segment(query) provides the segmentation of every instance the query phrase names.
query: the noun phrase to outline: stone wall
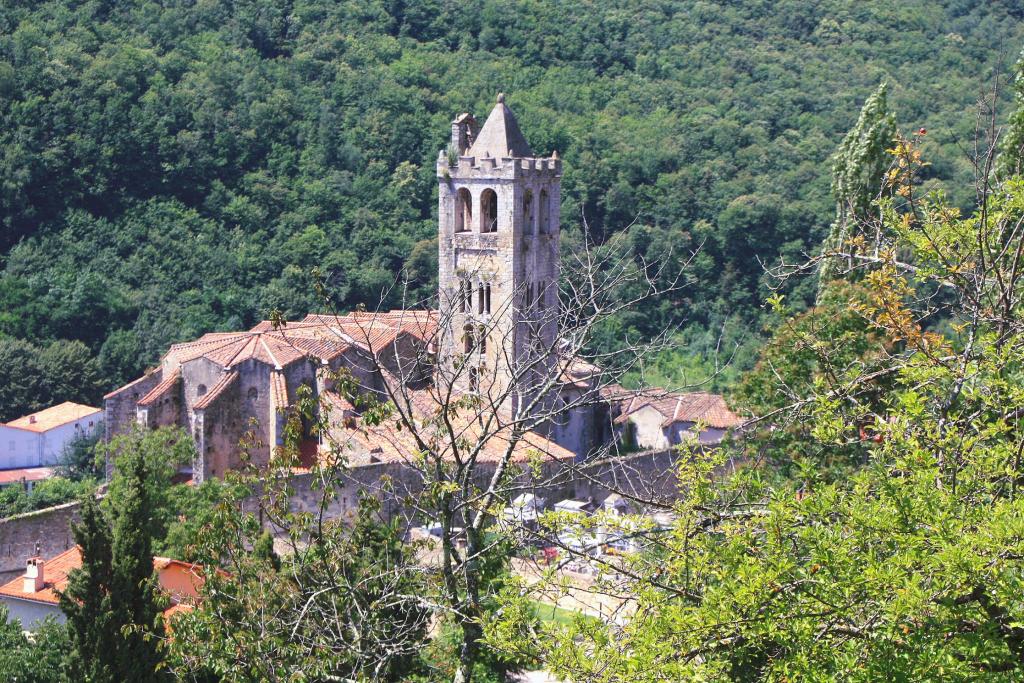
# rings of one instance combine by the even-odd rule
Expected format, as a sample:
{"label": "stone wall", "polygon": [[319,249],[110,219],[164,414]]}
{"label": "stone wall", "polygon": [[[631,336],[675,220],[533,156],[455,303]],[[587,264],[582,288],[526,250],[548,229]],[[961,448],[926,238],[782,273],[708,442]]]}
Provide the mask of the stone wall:
{"label": "stone wall", "polygon": [[142,377],[104,396],[104,425],[106,440],[125,432],[137,421],[137,401],[148,393],[161,381],[162,372],[158,369],[151,371]]}
{"label": "stone wall", "polygon": [[10,517],[0,520],[0,582],[6,582],[23,572],[26,559],[35,555],[50,558],[70,548],[74,544],[70,526],[79,519],[80,502],[74,502],[54,507]]}

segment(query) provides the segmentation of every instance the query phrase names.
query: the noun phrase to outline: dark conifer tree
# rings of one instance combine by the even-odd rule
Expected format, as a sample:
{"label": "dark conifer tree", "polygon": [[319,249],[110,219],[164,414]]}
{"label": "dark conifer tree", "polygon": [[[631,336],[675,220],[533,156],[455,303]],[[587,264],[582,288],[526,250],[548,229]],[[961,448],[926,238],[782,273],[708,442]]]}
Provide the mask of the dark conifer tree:
{"label": "dark conifer tree", "polygon": [[112,543],[110,527],[96,500],[89,496],[83,504],[80,523],[73,527],[74,538],[81,550],[83,562],[81,568],[71,573],[66,591],[60,597],[61,608],[67,617],[72,644],[71,661],[72,676],[78,680],[103,681],[116,680],[110,658],[117,648],[120,640],[119,628],[114,619],[110,591],[113,581]]}
{"label": "dark conifer tree", "polygon": [[148,468],[142,452],[129,448],[118,461],[116,497],[106,515],[91,498],[84,505],[81,523],[74,528],[74,535],[82,553],[82,567],[71,573],[67,590],[60,600],[71,628],[73,648],[71,657],[74,674],[93,683],[161,680],[162,642],[161,600],[153,570],[152,552],[154,521],[151,514],[153,506],[147,491]]}
{"label": "dark conifer tree", "polygon": [[877,235],[863,235],[863,224],[875,212],[875,203],[883,193],[884,176],[893,160],[888,151],[892,146],[897,132],[895,118],[887,104],[887,86],[884,82],[864,103],[857,122],[843,140],[833,158],[832,171],[832,190],[836,203],[836,216],[823,247],[825,253],[836,251],[851,255],[844,259],[830,258],[822,262],[819,277],[819,302],[824,285],[844,274],[849,280],[849,273],[856,265],[852,256],[858,249],[856,238],[877,242]]}
{"label": "dark conifer tree", "polygon": [[154,507],[150,498],[147,483],[150,475],[145,456],[138,451],[127,453],[125,458],[118,462],[118,475],[125,483],[120,497],[112,502],[113,521],[112,544],[113,549],[112,600],[113,618],[119,625],[129,627],[123,630],[121,645],[116,652],[116,666],[124,680],[141,681],[158,680],[157,670],[162,659],[161,645],[162,625],[162,600],[153,568],[153,535],[155,522],[151,513]]}

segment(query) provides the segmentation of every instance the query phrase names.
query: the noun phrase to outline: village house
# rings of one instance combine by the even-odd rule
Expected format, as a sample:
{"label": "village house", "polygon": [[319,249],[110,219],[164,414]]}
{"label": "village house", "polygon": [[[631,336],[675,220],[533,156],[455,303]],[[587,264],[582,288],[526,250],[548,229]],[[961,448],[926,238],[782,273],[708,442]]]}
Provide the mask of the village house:
{"label": "village house", "polygon": [[103,415],[102,409],[70,402],[67,402],[24,416],[0,425],[0,486],[18,484],[30,489],[34,483],[49,477],[54,473],[53,466],[58,464],[67,446],[77,438],[92,436],[101,426]]}
{"label": "village house", "polygon": [[728,430],[739,427],[744,421],[729,409],[722,395],[706,393],[674,393],[655,389],[631,397],[620,405],[620,412],[614,420],[618,440],[624,447],[642,450],[653,449],[666,449],[688,441],[705,445],[716,445],[721,442]]}
{"label": "village house", "polygon": [[[41,621],[49,617],[60,623],[67,620],[60,608],[59,593],[67,589],[69,573],[82,566],[81,550],[76,546],[48,560],[38,557],[28,558],[24,575],[0,586],[0,603],[7,607],[9,621],[19,621],[23,629],[29,631],[35,630]],[[170,605],[164,612],[165,619],[170,618],[174,613],[191,607],[199,598],[204,579],[201,568],[197,565],[163,557],[153,557],[153,564],[161,589],[169,599]]]}

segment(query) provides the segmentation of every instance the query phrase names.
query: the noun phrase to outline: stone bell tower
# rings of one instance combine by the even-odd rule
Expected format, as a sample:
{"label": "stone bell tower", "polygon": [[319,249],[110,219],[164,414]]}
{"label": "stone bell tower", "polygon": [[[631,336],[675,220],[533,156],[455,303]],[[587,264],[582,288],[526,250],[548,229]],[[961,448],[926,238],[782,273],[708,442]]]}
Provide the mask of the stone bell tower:
{"label": "stone bell tower", "polygon": [[546,159],[535,156],[501,94],[481,129],[470,114],[461,114],[452,122],[451,145],[439,154],[437,165],[439,188],[439,287],[442,330],[439,358],[446,370],[455,374],[459,388],[500,400],[503,408],[517,414],[529,399],[531,378],[542,372],[555,343],[558,313],[560,180],[562,167],[556,152]]}

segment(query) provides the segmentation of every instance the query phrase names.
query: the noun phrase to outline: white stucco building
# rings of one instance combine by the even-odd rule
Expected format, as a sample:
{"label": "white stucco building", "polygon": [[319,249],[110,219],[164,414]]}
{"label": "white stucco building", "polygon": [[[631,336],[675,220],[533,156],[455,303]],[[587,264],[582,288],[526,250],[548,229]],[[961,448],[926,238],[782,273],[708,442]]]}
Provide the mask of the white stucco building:
{"label": "white stucco building", "polygon": [[58,463],[66,445],[79,436],[93,434],[102,422],[102,409],[70,402],[66,402],[0,425],[0,470],[24,469],[50,466]]}

